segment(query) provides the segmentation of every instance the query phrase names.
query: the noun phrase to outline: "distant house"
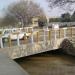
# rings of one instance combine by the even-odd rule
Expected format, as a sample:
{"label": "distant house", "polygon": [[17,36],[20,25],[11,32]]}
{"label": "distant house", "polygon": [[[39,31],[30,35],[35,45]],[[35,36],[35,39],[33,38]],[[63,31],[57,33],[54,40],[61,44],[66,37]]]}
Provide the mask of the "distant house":
{"label": "distant house", "polygon": [[38,18],[36,17],[34,18],[32,18],[32,26],[34,27],[38,27]]}

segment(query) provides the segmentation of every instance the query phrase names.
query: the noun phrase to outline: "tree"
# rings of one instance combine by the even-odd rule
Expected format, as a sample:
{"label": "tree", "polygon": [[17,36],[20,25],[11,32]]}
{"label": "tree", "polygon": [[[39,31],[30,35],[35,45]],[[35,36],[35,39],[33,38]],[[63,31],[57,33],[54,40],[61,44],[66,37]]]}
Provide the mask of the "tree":
{"label": "tree", "polygon": [[61,15],[61,21],[64,22],[70,22],[71,20],[71,15],[69,13],[65,13]]}
{"label": "tree", "polygon": [[40,28],[41,27],[46,26],[47,22],[47,21],[46,17],[42,16],[40,16],[38,20],[38,24]]}
{"label": "tree", "polygon": [[70,11],[74,9],[74,7],[71,7],[75,4],[75,0],[47,0],[49,4],[49,7],[53,8],[54,7],[60,7],[64,9],[70,10]]}
{"label": "tree", "polygon": [[17,18],[16,18],[13,16],[8,14],[3,18],[2,19],[1,24],[4,26],[15,26],[18,22]]}
{"label": "tree", "polygon": [[7,13],[8,14],[11,16],[13,16],[16,20],[17,18],[18,22],[21,22],[23,26],[25,26],[29,24],[30,23],[31,23],[33,17],[44,16],[45,16],[44,12],[40,6],[31,1],[30,2],[26,0],[24,1],[22,0],[18,2],[11,5],[9,5]]}
{"label": "tree", "polygon": [[51,18],[50,17],[49,22],[60,22],[61,20],[61,18]]}
{"label": "tree", "polygon": [[75,22],[75,11],[74,11],[71,17],[71,21],[74,22]]}

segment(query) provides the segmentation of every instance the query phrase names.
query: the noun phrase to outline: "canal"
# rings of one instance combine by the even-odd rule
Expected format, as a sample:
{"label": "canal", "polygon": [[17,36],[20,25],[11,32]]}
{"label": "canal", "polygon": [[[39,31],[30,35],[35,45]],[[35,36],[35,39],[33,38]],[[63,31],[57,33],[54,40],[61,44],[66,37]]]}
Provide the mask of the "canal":
{"label": "canal", "polygon": [[47,52],[40,54],[31,56],[18,59],[14,60],[24,69],[31,75],[75,75],[75,57],[73,56],[72,56],[65,54],[59,50],[57,51],[53,51]]}

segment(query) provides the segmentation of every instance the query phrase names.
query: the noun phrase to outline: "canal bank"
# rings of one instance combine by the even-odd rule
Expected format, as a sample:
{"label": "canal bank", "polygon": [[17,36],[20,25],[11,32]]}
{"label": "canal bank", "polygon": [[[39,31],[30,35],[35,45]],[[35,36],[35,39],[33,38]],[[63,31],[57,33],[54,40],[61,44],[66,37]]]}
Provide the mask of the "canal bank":
{"label": "canal bank", "polygon": [[68,55],[64,54],[59,50],[57,51],[53,51],[47,52],[40,54],[31,56],[18,59],[14,60],[24,69],[31,75],[75,75],[75,57],[73,56]]}

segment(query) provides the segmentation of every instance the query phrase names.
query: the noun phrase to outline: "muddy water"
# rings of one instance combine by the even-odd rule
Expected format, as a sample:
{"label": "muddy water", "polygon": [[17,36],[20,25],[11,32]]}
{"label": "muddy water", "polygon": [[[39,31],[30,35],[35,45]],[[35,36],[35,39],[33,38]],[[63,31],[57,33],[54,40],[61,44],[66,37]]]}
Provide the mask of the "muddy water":
{"label": "muddy water", "polygon": [[23,70],[24,69],[31,75],[75,75],[75,57],[73,56],[67,55],[57,51],[55,52],[51,51],[53,52],[48,52],[37,55],[32,56],[28,57],[26,57],[19,59],[15,60],[22,68],[23,66]]}

